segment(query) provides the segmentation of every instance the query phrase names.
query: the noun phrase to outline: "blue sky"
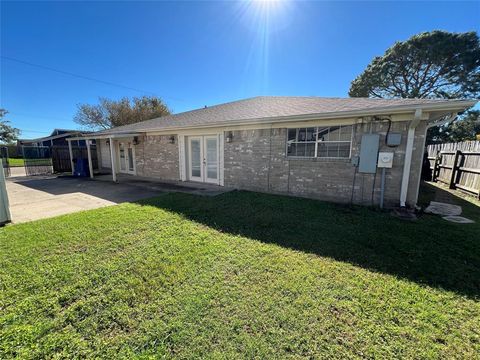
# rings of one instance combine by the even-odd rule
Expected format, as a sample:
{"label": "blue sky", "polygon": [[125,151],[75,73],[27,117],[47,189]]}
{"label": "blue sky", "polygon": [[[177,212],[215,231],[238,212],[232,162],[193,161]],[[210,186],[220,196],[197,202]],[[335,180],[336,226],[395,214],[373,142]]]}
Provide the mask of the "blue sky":
{"label": "blue sky", "polygon": [[163,98],[173,111],[177,112],[258,95],[347,96],[350,83],[376,55],[380,55],[397,40],[404,40],[417,33],[437,29],[460,32],[480,29],[480,2],[299,2],[286,0],[271,4],[253,1],[225,2],[1,2],[1,55],[23,61],[141,90],[137,91],[79,78],[1,58],[0,106],[10,111],[8,119],[22,131],[22,138],[44,136],[54,128],[79,128],[72,120],[78,103],[95,103],[100,96],[114,98],[154,93]]}

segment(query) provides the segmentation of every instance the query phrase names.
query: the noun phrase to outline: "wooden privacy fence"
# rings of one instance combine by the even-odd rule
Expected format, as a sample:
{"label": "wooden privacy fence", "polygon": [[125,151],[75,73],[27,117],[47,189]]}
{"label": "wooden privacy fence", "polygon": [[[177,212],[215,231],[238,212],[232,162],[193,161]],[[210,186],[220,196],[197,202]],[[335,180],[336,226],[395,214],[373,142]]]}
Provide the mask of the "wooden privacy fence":
{"label": "wooden privacy fence", "polygon": [[428,155],[428,159],[430,163],[430,168],[432,172],[432,181],[439,181],[446,184],[452,189],[459,189],[475,195],[480,199],[480,141],[468,141],[464,142],[430,145],[427,147]]}

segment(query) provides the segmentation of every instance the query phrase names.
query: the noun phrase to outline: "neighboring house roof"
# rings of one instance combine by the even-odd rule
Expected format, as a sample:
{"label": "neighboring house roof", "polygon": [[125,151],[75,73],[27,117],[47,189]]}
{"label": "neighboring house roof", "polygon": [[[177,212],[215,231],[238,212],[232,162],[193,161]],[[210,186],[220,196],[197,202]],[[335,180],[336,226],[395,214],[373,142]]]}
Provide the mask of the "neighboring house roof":
{"label": "neighboring house roof", "polygon": [[257,122],[270,121],[293,118],[305,118],[319,116],[325,118],[331,116],[352,116],[360,114],[366,115],[372,112],[382,112],[387,115],[390,111],[406,111],[418,108],[445,109],[449,107],[463,109],[471,106],[477,101],[465,100],[421,99],[388,99],[301,97],[262,96],[227,103],[185,112],[166,116],[98,132],[97,135],[141,132],[170,129],[234,124],[247,121]]}
{"label": "neighboring house roof", "polygon": [[88,132],[77,130],[58,129],[54,129],[50,135],[49,136],[33,139],[19,139],[18,142],[21,143],[35,143],[39,142],[52,140],[65,137],[80,135],[86,134],[90,134],[92,132]]}

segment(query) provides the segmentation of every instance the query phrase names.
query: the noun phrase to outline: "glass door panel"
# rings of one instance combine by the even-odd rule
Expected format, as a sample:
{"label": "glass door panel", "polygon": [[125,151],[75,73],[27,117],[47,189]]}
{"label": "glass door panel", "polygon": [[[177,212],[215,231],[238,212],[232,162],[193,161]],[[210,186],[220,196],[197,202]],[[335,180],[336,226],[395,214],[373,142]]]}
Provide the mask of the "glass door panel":
{"label": "glass door panel", "polygon": [[128,148],[128,168],[129,172],[134,172],[134,160],[133,149],[130,145]]}
{"label": "glass door panel", "polygon": [[190,179],[202,181],[203,177],[202,165],[203,165],[201,141],[201,138],[190,138],[189,145],[190,150],[189,154],[190,160]]}
{"label": "glass door panel", "polygon": [[217,182],[218,176],[218,157],[217,136],[213,137],[205,137],[205,151],[206,157],[205,155],[206,177],[206,182]]}
{"label": "glass door panel", "polygon": [[126,160],[125,147],[123,143],[119,143],[119,153],[120,171],[126,171]]}

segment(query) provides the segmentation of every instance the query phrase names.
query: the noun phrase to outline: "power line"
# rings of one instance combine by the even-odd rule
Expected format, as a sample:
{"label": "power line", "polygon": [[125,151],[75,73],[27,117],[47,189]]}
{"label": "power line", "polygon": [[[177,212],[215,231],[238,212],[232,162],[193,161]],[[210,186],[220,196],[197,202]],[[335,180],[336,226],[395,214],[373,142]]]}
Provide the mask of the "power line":
{"label": "power line", "polygon": [[[40,68],[46,70],[55,72],[70,76],[79,78],[104,84],[117,87],[131,90],[142,93],[148,93],[153,95],[157,95],[153,92],[149,91],[131,87],[99,79],[70,72],[61,70],[46,66],[29,62],[15,58],[10,57],[1,55],[0,57],[7,60],[31,66]],[[171,98],[171,100],[181,101],[183,100],[175,99]]]}

